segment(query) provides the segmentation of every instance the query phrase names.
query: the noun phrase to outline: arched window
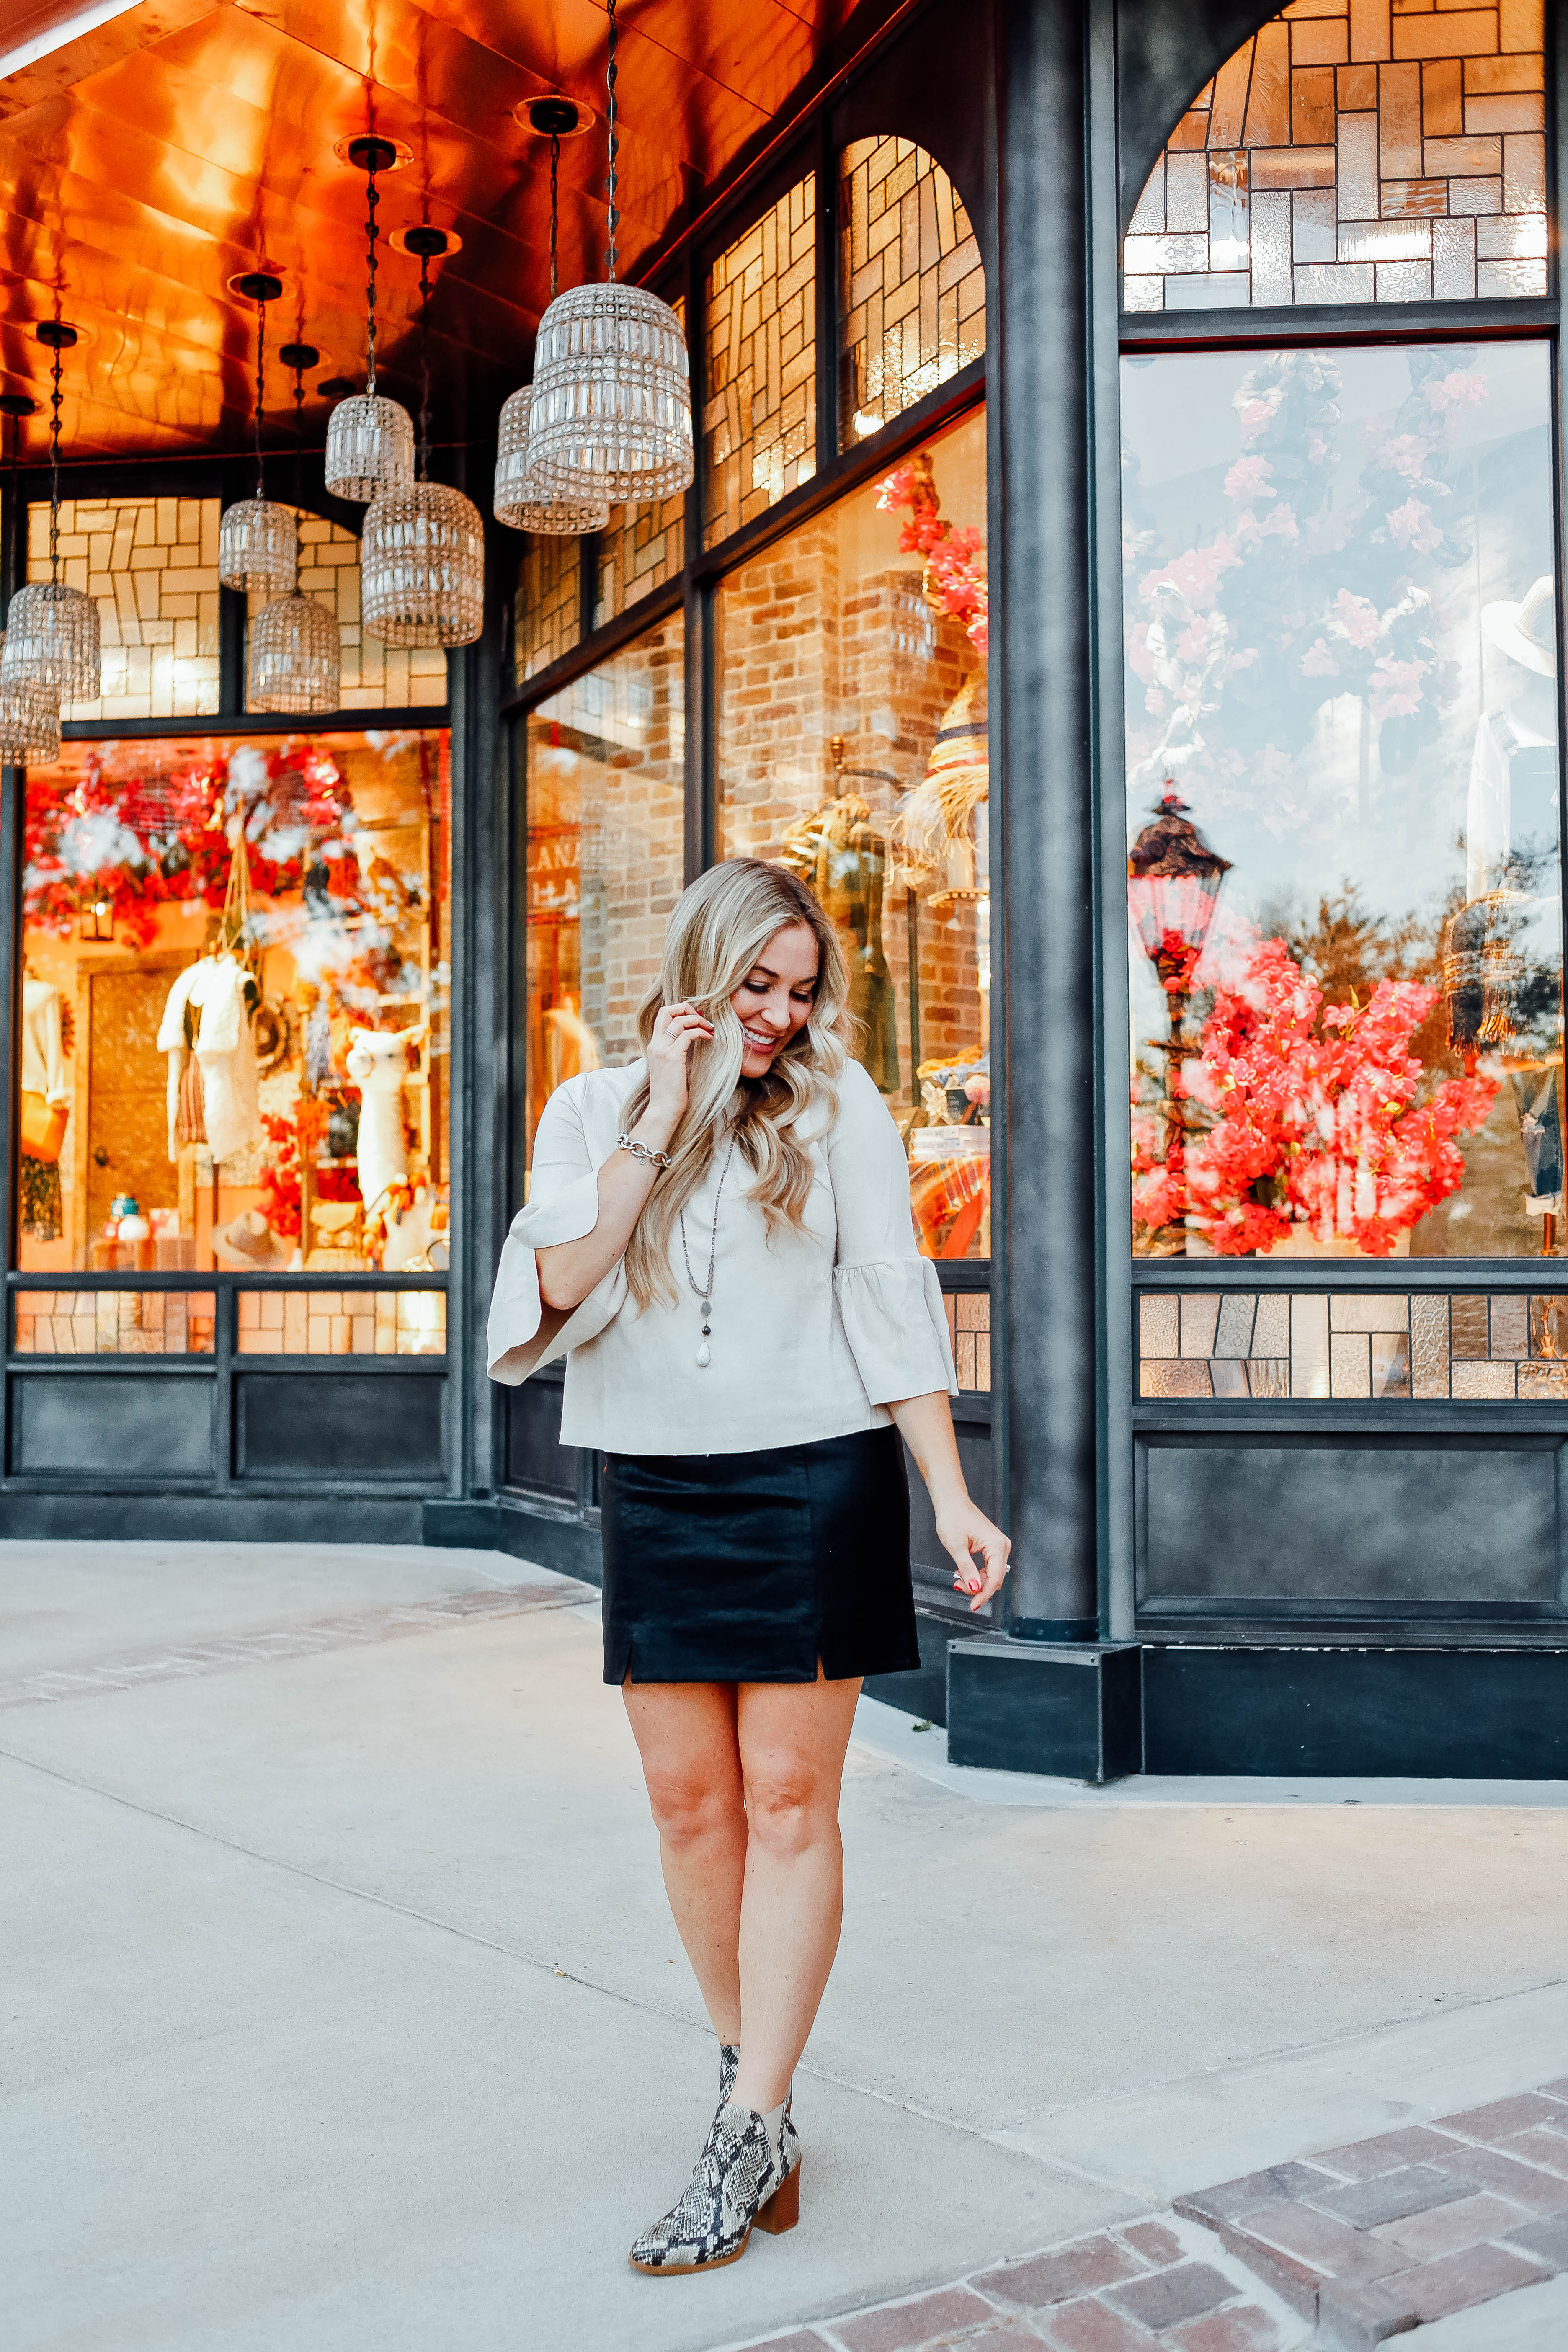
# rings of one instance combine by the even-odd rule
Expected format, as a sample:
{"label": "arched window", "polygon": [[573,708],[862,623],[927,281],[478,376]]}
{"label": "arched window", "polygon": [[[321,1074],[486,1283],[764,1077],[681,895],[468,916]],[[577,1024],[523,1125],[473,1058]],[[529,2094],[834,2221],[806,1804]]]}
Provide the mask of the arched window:
{"label": "arched window", "polygon": [[1237,50],[1184,114],[1144,189],[1124,245],[1124,306],[1127,310],[1463,299],[1543,295],[1547,292],[1543,0],[1502,0],[1494,7],[1444,6],[1426,1],[1297,0]]}
{"label": "arched window", "polygon": [[979,250],[964,205],[947,173],[921,147],[907,139],[876,135],[852,143],[842,153],[839,168],[839,433],[845,448],[879,429],[983,353],[985,348],[984,274]]}

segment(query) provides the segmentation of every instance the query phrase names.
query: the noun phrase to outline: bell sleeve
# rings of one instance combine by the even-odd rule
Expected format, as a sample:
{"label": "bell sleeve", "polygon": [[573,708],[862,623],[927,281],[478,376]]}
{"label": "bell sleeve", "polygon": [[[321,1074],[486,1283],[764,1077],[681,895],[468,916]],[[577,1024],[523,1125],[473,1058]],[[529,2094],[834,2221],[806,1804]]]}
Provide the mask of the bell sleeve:
{"label": "bell sleeve", "polygon": [[536,1133],[528,1204],[514,1217],[502,1250],[489,1317],[487,1354],[489,1376],[501,1385],[519,1386],[533,1372],[601,1333],[618,1313],[626,1295],[625,1271],[620,1261],[574,1309],[551,1308],[541,1300],[536,1251],[582,1239],[594,1230],[599,1213],[597,1174],[584,1127],[580,1089],[569,1080],[548,1101]]}
{"label": "bell sleeve", "polygon": [[826,1143],[838,1230],[834,1288],[844,1331],[870,1403],[883,1405],[938,1391],[959,1394],[943,1299],[934,1265],[918,1252],[910,1199],[908,1164],[896,1128],[870,1077],[858,1065],[850,1064],[839,1082],[839,1110]]}

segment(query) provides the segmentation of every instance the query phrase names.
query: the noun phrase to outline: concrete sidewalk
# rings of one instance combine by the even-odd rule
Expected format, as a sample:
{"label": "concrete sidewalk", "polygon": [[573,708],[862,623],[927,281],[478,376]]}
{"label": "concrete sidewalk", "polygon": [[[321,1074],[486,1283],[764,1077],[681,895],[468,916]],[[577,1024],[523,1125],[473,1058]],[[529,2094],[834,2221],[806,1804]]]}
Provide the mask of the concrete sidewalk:
{"label": "concrete sidewalk", "polygon": [[1092,1793],[951,1772],[934,1736],[868,1706],[846,1777],[848,1912],[841,1958],[796,2089],[807,2163],[801,2228],[707,2279],[650,2282],[625,2268],[628,2239],[679,2190],[712,2111],[714,2052],[665,1906],[637,1760],[616,1696],[600,1685],[595,1601],[578,1589],[500,1555],[406,1549],[0,1544],[0,1786],[9,2021],[0,2328],[16,2352],[698,2352],[903,2294],[1169,2205],[1174,2197],[1331,2145],[1502,2097],[1568,2071],[1568,1816],[1563,1792],[1196,1784]]}

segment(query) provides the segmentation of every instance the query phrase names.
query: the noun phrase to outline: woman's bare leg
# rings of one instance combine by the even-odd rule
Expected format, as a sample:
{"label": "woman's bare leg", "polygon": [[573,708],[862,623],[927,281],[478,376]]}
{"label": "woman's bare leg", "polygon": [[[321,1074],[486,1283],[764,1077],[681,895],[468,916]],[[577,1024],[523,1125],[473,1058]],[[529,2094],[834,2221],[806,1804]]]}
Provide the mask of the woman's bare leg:
{"label": "woman's bare leg", "polygon": [[661,1865],[672,1914],[719,2041],[739,2045],[742,2011],[739,1943],[748,1837],[737,1733],[737,1685],[701,1683],[627,1685],[622,1693],[641,1758],[655,1822],[659,1832]]}
{"label": "woman's bare leg", "polygon": [[811,2029],[836,1955],[842,1918],[843,1868],[838,1809],[843,1764],[860,1685],[859,1679],[827,1681],[814,1684],[743,1684],[738,1686],[736,1719],[747,1812],[744,1885],[740,1914],[739,1960],[741,2058],[733,2095],[735,2101],[765,2114],[782,2103]]}

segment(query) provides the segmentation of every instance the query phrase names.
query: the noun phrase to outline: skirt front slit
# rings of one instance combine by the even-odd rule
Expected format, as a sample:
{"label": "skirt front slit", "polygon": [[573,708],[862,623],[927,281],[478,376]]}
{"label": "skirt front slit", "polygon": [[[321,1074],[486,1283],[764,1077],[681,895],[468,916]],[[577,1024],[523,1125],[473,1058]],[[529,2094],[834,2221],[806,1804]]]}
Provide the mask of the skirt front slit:
{"label": "skirt front slit", "polygon": [[605,1681],[816,1681],[819,1664],[829,1680],[912,1669],[920,1664],[909,1559],[909,1494],[902,1446],[895,1428],[884,1427],[808,1444],[734,1454],[684,1455],[605,1455],[603,1495]]}

